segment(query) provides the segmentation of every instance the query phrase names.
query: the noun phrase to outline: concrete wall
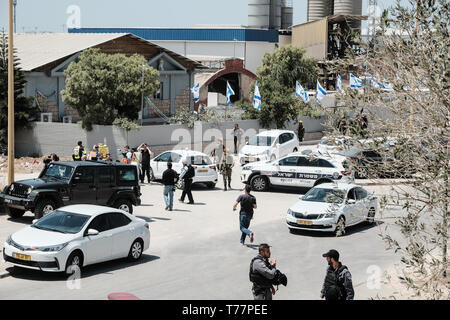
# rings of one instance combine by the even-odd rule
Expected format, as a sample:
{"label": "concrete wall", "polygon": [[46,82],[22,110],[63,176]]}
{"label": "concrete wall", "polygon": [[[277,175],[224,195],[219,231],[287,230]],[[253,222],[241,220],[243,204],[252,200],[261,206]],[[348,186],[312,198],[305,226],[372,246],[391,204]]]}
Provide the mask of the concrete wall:
{"label": "concrete wall", "polygon": [[[232,130],[236,122],[244,131],[243,139],[246,136],[250,137],[264,130],[260,125],[258,120],[241,120],[218,123],[205,123],[197,122],[194,128],[190,129],[182,125],[170,125],[144,126],[140,130],[128,132],[128,142],[126,132],[114,126],[94,126],[91,132],[84,131],[79,124],[50,123],[34,122],[32,129],[16,131],[16,139],[15,149],[17,157],[30,156],[40,156],[49,154],[54,152],[60,156],[70,157],[77,141],[81,140],[89,151],[95,144],[106,143],[113,158],[117,159],[117,149],[123,148],[127,144],[134,148],[144,142],[151,146],[152,150],[156,153],[169,149],[176,149],[195,148],[206,153],[212,150],[210,144],[220,137],[224,138],[228,147],[232,150],[233,140]],[[320,120],[301,118],[304,122],[305,128],[307,133],[322,131]],[[292,130],[296,130],[296,121],[287,125]]]}
{"label": "concrete wall", "polygon": [[324,60],[327,56],[327,34],[328,22],[326,18],[323,19],[299,25],[292,27],[292,45],[298,47],[306,49],[306,56],[314,57],[317,60]]}

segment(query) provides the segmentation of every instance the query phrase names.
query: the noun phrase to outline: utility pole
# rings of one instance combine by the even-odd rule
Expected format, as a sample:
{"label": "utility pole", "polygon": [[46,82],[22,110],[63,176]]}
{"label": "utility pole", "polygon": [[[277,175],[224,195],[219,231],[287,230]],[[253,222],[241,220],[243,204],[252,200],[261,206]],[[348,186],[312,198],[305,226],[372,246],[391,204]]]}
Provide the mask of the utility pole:
{"label": "utility pole", "polygon": [[13,34],[13,26],[14,22],[13,15],[13,0],[9,0],[9,23],[8,46],[8,184],[12,184],[14,181],[14,160],[15,156],[14,147],[14,65]]}

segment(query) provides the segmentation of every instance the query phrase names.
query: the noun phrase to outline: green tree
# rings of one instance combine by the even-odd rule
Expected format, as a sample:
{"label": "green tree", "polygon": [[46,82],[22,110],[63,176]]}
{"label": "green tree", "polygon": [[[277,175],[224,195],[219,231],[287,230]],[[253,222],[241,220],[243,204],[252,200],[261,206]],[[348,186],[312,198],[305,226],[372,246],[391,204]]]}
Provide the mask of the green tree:
{"label": "green tree", "polygon": [[[38,108],[33,105],[32,98],[27,98],[23,96],[23,90],[26,83],[24,73],[19,66],[19,59],[14,55],[14,102],[15,124],[15,129],[18,129],[30,126],[30,121],[36,118],[38,114]],[[3,31],[0,36],[0,149],[6,147],[7,143],[8,111],[8,39],[6,34]]]}
{"label": "green tree", "polygon": [[[304,57],[305,49],[289,46],[284,46],[271,53],[265,53],[262,64],[257,70],[258,84],[262,100],[261,109],[258,113],[262,126],[267,127],[274,123],[279,128],[283,128],[287,120],[295,119],[300,115],[316,117],[320,115],[314,102],[304,104],[301,99],[295,97],[296,81],[299,81],[304,88],[313,88],[318,77],[318,68],[313,58]],[[253,96],[254,88],[254,84],[250,95]]]}
{"label": "green tree", "polygon": [[122,54],[106,54],[97,49],[89,49],[81,53],[78,62],[72,62],[65,72],[66,78],[66,87],[62,92],[63,101],[77,110],[82,120],[83,129],[91,130],[93,124],[106,125],[111,125],[116,118],[125,118],[136,120],[141,109],[142,79],[143,65],[145,65],[143,90],[145,97],[153,94],[159,85],[158,78],[159,72],[152,67],[148,67],[146,59],[142,56],[136,54],[129,57]]}

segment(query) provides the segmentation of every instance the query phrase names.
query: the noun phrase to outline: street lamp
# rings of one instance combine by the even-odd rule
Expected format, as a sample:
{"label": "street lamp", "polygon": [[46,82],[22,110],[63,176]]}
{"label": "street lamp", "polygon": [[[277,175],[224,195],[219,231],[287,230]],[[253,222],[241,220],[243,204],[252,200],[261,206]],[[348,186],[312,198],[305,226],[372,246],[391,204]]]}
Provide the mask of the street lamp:
{"label": "street lamp", "polygon": [[14,20],[13,18],[14,22],[14,33],[18,32],[16,30],[16,14],[17,0],[13,0],[13,4],[14,16],[13,14],[14,18],[13,16]]}

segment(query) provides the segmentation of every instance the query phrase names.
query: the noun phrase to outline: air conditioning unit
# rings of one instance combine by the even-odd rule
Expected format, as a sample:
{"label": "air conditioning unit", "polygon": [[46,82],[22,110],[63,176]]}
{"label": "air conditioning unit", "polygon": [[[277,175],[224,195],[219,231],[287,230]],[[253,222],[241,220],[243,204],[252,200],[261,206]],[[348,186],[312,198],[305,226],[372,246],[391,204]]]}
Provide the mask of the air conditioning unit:
{"label": "air conditioning unit", "polygon": [[72,116],[64,116],[63,119],[63,123],[72,123]]}
{"label": "air conditioning unit", "polygon": [[41,122],[52,122],[52,118],[53,114],[51,113],[41,113]]}

